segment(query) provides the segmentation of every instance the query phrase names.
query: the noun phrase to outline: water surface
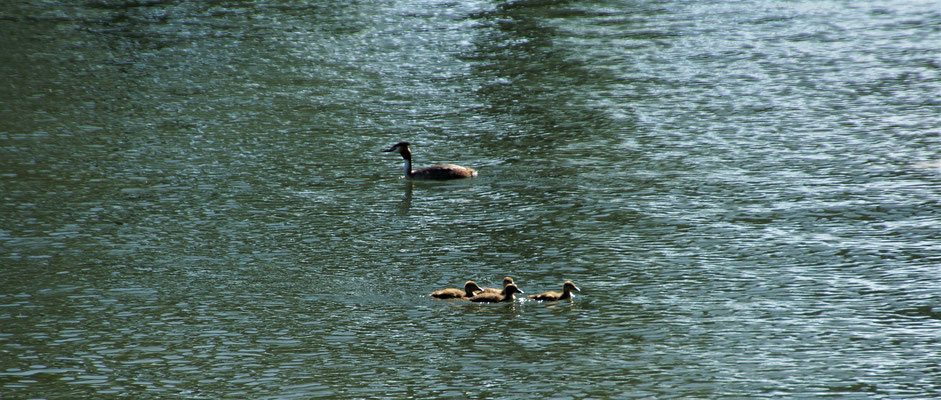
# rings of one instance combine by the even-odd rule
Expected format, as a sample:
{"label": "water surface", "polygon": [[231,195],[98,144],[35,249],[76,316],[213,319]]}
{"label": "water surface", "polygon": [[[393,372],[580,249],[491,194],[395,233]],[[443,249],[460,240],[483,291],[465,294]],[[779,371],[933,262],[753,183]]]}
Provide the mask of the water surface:
{"label": "water surface", "polygon": [[[926,398],[941,396],[940,196],[941,192],[941,14],[933,2],[664,2],[660,1],[374,2],[25,2],[0,8],[0,387],[4,397],[315,398],[767,398],[795,397]],[[528,293],[559,289],[566,279],[582,287],[574,302],[486,305],[429,299],[428,292],[472,280],[496,286],[509,275]],[[409,182],[401,177],[401,160],[380,150],[404,139],[413,143],[417,166],[448,161],[480,170],[477,180],[441,183]]]}

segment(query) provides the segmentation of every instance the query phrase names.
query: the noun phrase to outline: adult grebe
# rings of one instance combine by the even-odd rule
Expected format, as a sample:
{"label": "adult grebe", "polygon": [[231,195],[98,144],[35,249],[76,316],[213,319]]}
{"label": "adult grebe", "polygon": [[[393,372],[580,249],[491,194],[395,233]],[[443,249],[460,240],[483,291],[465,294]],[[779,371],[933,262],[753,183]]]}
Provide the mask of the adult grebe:
{"label": "adult grebe", "polygon": [[473,302],[487,302],[491,303],[502,302],[511,302],[515,300],[514,294],[519,293],[525,293],[514,284],[508,284],[501,293],[482,292],[468,299]]}
{"label": "adult grebe", "polygon": [[412,179],[431,180],[444,180],[466,178],[477,177],[477,171],[473,169],[451,164],[440,164],[415,170],[411,170],[412,162],[411,152],[408,142],[400,142],[383,152],[398,151],[405,161],[405,176]]}
{"label": "adult grebe", "polygon": [[526,296],[530,299],[544,301],[555,301],[573,298],[572,291],[581,291],[572,281],[566,281],[563,285],[563,293],[555,292],[547,292]]}

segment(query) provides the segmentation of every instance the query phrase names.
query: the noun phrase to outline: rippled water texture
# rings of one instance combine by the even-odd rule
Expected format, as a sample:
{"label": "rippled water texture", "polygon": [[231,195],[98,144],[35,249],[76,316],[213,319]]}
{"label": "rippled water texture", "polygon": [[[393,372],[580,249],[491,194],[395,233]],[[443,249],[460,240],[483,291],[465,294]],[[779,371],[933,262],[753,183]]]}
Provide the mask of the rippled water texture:
{"label": "rippled water texture", "polygon": [[[0,398],[804,398],[932,398],[941,396],[941,231],[941,11],[935,1],[730,1],[202,2],[97,0],[7,2],[0,16]],[[430,299],[428,292],[473,281],[495,287],[509,275],[529,294],[558,289],[569,279],[582,288],[573,302],[485,304]],[[447,161],[480,170],[480,177],[465,182],[406,182],[398,155],[379,151],[403,140],[411,141],[417,167]]]}

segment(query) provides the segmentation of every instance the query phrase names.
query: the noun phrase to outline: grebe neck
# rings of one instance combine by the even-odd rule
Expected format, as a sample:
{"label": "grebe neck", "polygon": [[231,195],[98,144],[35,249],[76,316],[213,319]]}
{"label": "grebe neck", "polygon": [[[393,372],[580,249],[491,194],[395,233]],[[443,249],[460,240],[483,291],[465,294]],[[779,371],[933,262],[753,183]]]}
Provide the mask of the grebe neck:
{"label": "grebe neck", "polygon": [[411,157],[404,159],[404,172],[406,177],[413,177]]}

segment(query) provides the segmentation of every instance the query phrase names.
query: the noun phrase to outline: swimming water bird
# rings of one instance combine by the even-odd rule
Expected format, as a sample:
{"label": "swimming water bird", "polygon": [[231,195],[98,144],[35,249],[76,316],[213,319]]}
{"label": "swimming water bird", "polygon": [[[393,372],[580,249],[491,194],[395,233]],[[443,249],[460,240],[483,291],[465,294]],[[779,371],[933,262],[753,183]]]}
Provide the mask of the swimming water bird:
{"label": "swimming water bird", "polygon": [[468,299],[473,302],[486,302],[490,303],[503,302],[511,302],[515,300],[514,294],[519,293],[525,293],[513,283],[507,285],[501,293],[482,292]]}
{"label": "swimming water bird", "polygon": [[563,285],[563,293],[555,292],[551,292],[553,291],[526,296],[530,299],[542,301],[555,301],[569,299],[573,299],[572,291],[581,291],[572,281],[566,281]]}
{"label": "swimming water bird", "polygon": [[474,281],[467,281],[464,286],[464,289],[451,288],[439,290],[432,292],[429,296],[441,299],[469,298],[482,291],[482,290]]}
{"label": "swimming water bird", "polygon": [[515,283],[512,277],[505,277],[503,280],[503,288],[484,287],[482,288],[483,292],[496,293],[502,293],[503,290],[507,285]]}
{"label": "swimming water bird", "polygon": [[477,171],[473,169],[451,164],[439,164],[423,168],[416,170],[412,170],[412,159],[410,147],[408,142],[400,142],[383,151],[386,152],[398,151],[405,161],[404,167],[406,177],[411,179],[428,180],[446,180],[477,177]]}

